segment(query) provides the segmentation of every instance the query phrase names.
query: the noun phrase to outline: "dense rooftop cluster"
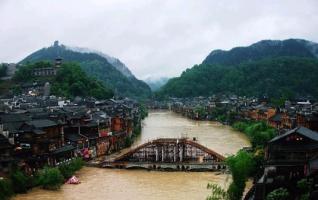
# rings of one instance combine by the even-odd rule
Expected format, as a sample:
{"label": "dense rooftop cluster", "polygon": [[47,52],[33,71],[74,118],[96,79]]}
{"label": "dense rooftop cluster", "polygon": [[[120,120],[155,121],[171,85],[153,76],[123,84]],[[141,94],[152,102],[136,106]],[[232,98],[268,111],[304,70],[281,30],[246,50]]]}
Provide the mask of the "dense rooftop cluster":
{"label": "dense rooftop cluster", "polygon": [[88,159],[107,154],[130,145],[132,138],[140,131],[142,112],[138,103],[127,98],[119,100],[97,100],[93,98],[81,99],[83,98],[76,98],[72,101],[65,99],[54,97],[22,95],[9,99],[0,99],[0,170],[2,174],[8,173],[12,165],[17,165],[22,167],[24,171],[30,174],[35,170],[45,165],[56,166],[75,157],[81,157]]}
{"label": "dense rooftop cluster", "polygon": [[226,124],[231,124],[239,120],[249,120],[264,121],[268,123],[269,125],[282,131],[294,128],[298,126],[303,126],[318,131],[318,103],[310,101],[304,100],[285,101],[283,105],[278,106],[271,103],[265,98],[261,99],[255,98],[238,97],[233,95],[234,96],[208,97],[180,98],[171,98],[168,103],[173,111],[180,113],[189,118],[199,120],[218,120]]}

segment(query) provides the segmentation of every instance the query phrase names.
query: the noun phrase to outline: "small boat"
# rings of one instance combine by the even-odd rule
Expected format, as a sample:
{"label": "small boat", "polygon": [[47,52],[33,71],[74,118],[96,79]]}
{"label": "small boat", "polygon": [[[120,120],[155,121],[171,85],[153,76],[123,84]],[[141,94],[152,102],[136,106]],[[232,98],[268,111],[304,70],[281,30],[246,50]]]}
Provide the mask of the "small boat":
{"label": "small boat", "polygon": [[67,182],[65,183],[70,184],[79,184],[80,183],[79,179],[75,176],[71,176],[73,177],[69,178]]}

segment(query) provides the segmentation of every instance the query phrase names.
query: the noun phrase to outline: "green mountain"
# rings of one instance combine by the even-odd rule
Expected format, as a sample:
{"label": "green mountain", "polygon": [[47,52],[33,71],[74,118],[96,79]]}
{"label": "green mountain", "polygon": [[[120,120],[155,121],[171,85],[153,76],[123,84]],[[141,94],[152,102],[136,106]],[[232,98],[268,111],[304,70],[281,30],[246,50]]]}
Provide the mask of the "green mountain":
{"label": "green mountain", "polygon": [[80,66],[88,75],[93,77],[105,84],[115,91],[115,94],[122,96],[126,96],[134,98],[140,98],[147,97],[151,95],[151,91],[148,85],[142,81],[138,80],[129,70],[126,66],[117,59],[106,55],[99,52],[93,51],[87,49],[79,48],[74,48],[68,47],[64,45],[60,45],[56,41],[54,45],[47,48],[43,48],[35,52],[28,56],[19,63],[23,64],[30,63],[41,61],[51,61],[59,57],[63,59],[63,62],[77,62]]}
{"label": "green mountain", "polygon": [[[318,60],[316,56],[318,44],[303,40],[291,40],[282,41],[272,41],[268,40],[259,42],[248,47],[235,48],[229,51],[214,51],[206,58],[202,64],[193,67],[183,72],[180,77],[171,79],[157,94],[161,96],[187,97],[196,96],[207,96],[215,94],[224,94],[228,93],[233,94],[249,96],[266,96],[275,98],[286,97],[309,97],[318,98]],[[254,49],[254,53],[251,49]]]}
{"label": "green mountain", "polygon": [[306,40],[298,39],[289,39],[287,40],[263,40],[261,41],[246,47],[237,47],[232,49],[228,51],[219,50],[215,50],[210,53],[203,62],[202,64],[213,64],[232,65],[236,65],[245,62],[250,62],[266,58],[283,57],[287,56],[292,57],[301,57],[318,58],[318,44]]}

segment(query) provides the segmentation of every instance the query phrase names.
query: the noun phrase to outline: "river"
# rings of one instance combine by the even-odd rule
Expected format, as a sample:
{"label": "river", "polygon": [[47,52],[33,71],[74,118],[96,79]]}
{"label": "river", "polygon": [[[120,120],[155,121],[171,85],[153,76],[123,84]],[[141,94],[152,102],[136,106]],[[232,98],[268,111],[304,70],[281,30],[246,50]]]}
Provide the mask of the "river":
{"label": "river", "polygon": [[[229,175],[209,172],[165,172],[137,170],[102,169],[89,167],[85,167],[76,174],[82,183],[78,185],[63,185],[60,191],[48,191],[36,188],[26,194],[17,195],[13,200],[65,200],[82,200],[84,199],[97,200],[168,200],[183,199],[188,200],[205,199],[209,193],[205,186],[210,182],[217,183],[223,187],[227,187],[229,183]],[[219,153],[225,155],[229,155],[234,153],[241,148],[250,144],[247,138],[242,134],[234,130],[230,127],[215,122],[195,121],[187,119],[177,114],[167,111],[152,111],[143,123],[142,133],[134,145],[137,145],[152,139],[163,137],[178,137],[185,136],[191,138],[196,137],[198,142]]]}

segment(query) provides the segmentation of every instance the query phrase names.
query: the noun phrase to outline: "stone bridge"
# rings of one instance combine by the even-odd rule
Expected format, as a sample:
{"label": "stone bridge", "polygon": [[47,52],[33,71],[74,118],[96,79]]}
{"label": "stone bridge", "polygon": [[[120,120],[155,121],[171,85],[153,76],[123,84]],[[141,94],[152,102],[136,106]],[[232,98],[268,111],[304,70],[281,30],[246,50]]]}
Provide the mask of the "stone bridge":
{"label": "stone bridge", "polygon": [[198,143],[194,140],[190,140],[186,138],[162,138],[147,142],[115,158],[111,161],[105,161],[101,163],[101,167],[118,168],[126,168],[124,169],[137,168],[159,170],[173,170],[196,171],[210,171],[226,169],[225,162],[224,164],[225,157],[210,149]]}

